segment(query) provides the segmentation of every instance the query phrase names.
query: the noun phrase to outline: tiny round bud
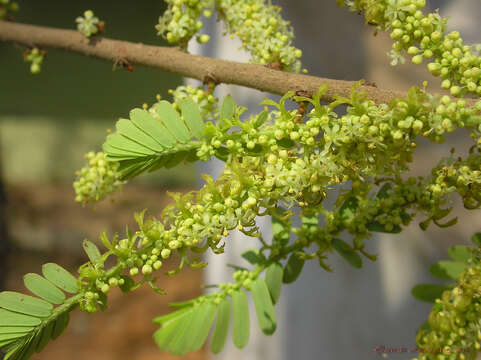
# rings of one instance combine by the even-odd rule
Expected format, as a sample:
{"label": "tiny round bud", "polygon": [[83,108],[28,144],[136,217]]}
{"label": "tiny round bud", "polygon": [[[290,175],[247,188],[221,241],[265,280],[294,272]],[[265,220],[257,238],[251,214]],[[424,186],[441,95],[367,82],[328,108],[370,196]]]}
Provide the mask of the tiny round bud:
{"label": "tiny round bud", "polygon": [[417,65],[421,64],[423,61],[423,56],[421,55],[417,55],[412,58],[412,62]]}
{"label": "tiny round bud", "polygon": [[210,36],[206,34],[201,34],[203,35],[197,36],[197,42],[201,44],[204,44],[210,41]]}
{"label": "tiny round bud", "polygon": [[277,162],[277,156],[273,154],[269,154],[268,159],[267,157],[267,162],[272,165],[276,164]]}
{"label": "tiny round bud", "polygon": [[153,270],[152,267],[152,266],[145,264],[142,268],[142,274],[147,275],[151,274]]}

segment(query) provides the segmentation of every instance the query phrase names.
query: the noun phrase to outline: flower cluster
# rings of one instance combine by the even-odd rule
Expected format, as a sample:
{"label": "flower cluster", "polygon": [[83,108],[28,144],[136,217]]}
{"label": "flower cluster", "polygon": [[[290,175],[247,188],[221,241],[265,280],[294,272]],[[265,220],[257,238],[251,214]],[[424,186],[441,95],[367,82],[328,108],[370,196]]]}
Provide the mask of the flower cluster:
{"label": "flower cluster", "polygon": [[99,18],[94,15],[92,10],[85,11],[83,16],[76,17],[77,30],[83,34],[84,36],[88,38],[93,35],[97,34],[100,30],[99,26],[100,22]]}
{"label": "flower cluster", "polygon": [[443,78],[442,87],[449,90],[453,96],[461,96],[467,93],[481,95],[481,57],[477,56],[475,50],[464,44],[459,32],[455,31],[446,34],[446,27],[447,19],[443,18],[437,13],[424,14],[421,10],[426,4],[425,0],[359,0],[347,2],[353,11],[364,11],[368,23],[386,31],[390,31],[390,36],[394,41],[392,55],[395,60],[401,57],[401,52],[405,51],[412,56],[412,62],[419,65],[426,59],[430,59],[427,66],[431,74]]}
{"label": "flower cluster", "polygon": [[[318,100],[312,100],[314,107],[303,122],[296,110],[286,110],[283,106],[289,95],[282,100],[280,105],[267,101],[266,104],[276,105],[280,111],[263,112],[247,121],[240,121],[238,117],[231,120],[231,125],[242,130],[227,132],[219,127],[213,130],[210,136],[205,138],[197,153],[200,159],[207,160],[210,156],[222,153],[228,153],[236,157],[265,155],[269,161],[266,169],[276,168],[277,159],[291,158],[296,148],[304,153],[306,163],[312,166],[317,163],[326,172],[319,177],[338,183],[347,179],[359,179],[384,174],[388,175],[407,168],[416,147],[416,138],[422,136],[436,142],[443,142],[445,133],[454,131],[456,127],[473,129],[473,136],[477,136],[478,127],[481,122],[478,107],[467,107],[464,100],[453,101],[448,97],[431,96],[420,90],[413,88],[408,98],[395,100],[388,105],[377,105],[354,90],[351,99],[340,99],[336,104],[321,106]],[[348,103],[347,113],[340,117],[333,111],[336,105]],[[282,178],[276,177],[278,182]]]}
{"label": "flower cluster", "polygon": [[173,98],[173,103],[174,108],[179,109],[178,104],[180,100],[187,98],[191,99],[198,105],[203,119],[209,119],[214,117],[215,111],[217,107],[218,99],[214,96],[208,91],[204,90],[202,86],[196,88],[188,85],[186,86],[179,86],[174,90],[169,90],[169,94],[171,94]]}
{"label": "flower cluster", "polygon": [[[106,255],[94,258],[80,266],[78,282],[82,295],[79,301],[80,307],[83,311],[93,313],[106,307],[106,296],[112,288],[118,286],[122,291],[127,292],[134,290],[144,283],[148,283],[156,292],[163,293],[162,289],[157,288],[152,277],[153,272],[162,268],[164,260],[168,259],[176,252],[181,258],[179,267],[166,273],[170,275],[175,275],[187,264],[195,269],[206,266],[197,259],[191,260],[186,254],[186,249],[177,243],[162,236],[163,232],[167,231],[162,224],[152,218],[145,220],[143,212],[135,215],[139,230],[134,233],[128,233],[126,238],[119,240],[117,235],[110,241],[104,232],[99,239],[108,250]],[[232,292],[242,288],[249,290],[251,284],[266,267],[269,263],[261,264],[251,271],[243,270],[236,271],[233,276],[234,282],[217,285],[219,291],[201,296],[191,301],[195,305],[201,304],[205,301],[212,301],[217,305],[228,296],[232,296]],[[115,256],[116,263],[107,270],[104,266],[107,256]],[[139,276],[143,278],[136,284],[134,278]],[[90,246],[97,247],[89,242]]]}
{"label": "flower cluster", "polygon": [[[203,24],[199,19],[202,13],[209,18],[212,14],[213,0],[166,0],[168,7],[164,14],[160,17],[158,24],[154,27],[158,30],[158,34],[165,38],[169,43],[178,44],[185,47],[190,39],[202,28]],[[197,40],[201,43],[209,42],[209,36],[205,34],[197,36]]]}
{"label": "flower cluster", "polygon": [[[330,269],[324,261],[333,248],[355,267],[362,266],[362,255],[370,259],[376,258],[364,251],[364,241],[374,232],[399,233],[418,213],[426,217],[421,226],[426,228],[432,221],[439,226],[451,226],[455,221],[439,222],[449,214],[449,194],[458,193],[468,208],[480,207],[481,157],[479,149],[480,103],[469,108],[463,100],[455,101],[448,97],[432,96],[419,89],[412,89],[407,98],[394,100],[388,105],[376,105],[354,89],[350,98],[340,98],[328,105],[322,105],[320,100],[326,88],[322,89],[310,99],[287,94],[279,103],[266,100],[264,104],[274,107],[241,121],[242,108],[236,106],[227,118],[219,111],[217,125],[207,123],[197,145],[197,156],[203,161],[215,155],[226,162],[224,170],[216,181],[204,174],[205,185],[199,190],[183,194],[171,194],[175,201],[164,209],[159,219],[136,216],[140,229],[121,240],[101,238],[102,242],[117,259],[117,265],[108,270],[91,262],[79,269],[84,291],[81,308],[90,312],[97,311],[112,286],[119,286],[128,292],[145,281],[158,291],[153,284],[152,273],[162,267],[162,261],[176,253],[181,259],[178,268],[168,273],[173,275],[187,264],[195,268],[205,266],[193,254],[211,250],[216,253],[224,252],[223,239],[232,231],[240,231],[263,242],[260,255],[264,260],[253,272],[237,271],[234,277],[235,282],[221,285],[219,292],[194,300],[199,302],[213,300],[219,302],[231,293],[242,287],[248,290],[252,281],[269,263],[290,257],[301,263],[310,259],[317,259],[323,268]],[[434,168],[430,178],[402,178],[401,173],[408,168],[419,136],[441,143],[445,134],[457,128],[470,128],[476,144],[466,159],[447,159]],[[87,189],[80,194],[79,201],[100,199],[113,190],[112,186],[97,193],[92,180],[98,177],[97,167],[105,167],[103,155],[91,153],[90,158],[91,169],[82,170],[84,176],[74,186]],[[263,215],[272,215],[282,230],[274,230],[274,240],[269,243],[264,241],[255,220]],[[352,188],[341,191],[333,211],[325,209],[323,203],[331,186],[339,184],[345,187],[351,181]],[[286,109],[286,102],[292,99],[299,102],[309,101],[313,107],[306,113]],[[290,225],[290,207],[301,207],[302,226],[297,227]],[[347,105],[346,115],[338,116],[334,110],[343,103]],[[116,162],[112,176],[104,183],[120,185],[115,175]],[[352,246],[338,237],[346,233],[353,237]],[[135,285],[132,278],[142,274],[143,280]],[[323,226],[319,225],[320,215],[324,216]],[[310,253],[312,245],[316,245],[318,250]],[[290,243],[290,232],[297,237]],[[186,88],[178,93],[194,92]],[[278,218],[284,219],[281,226]]]}
{"label": "flower cluster", "polygon": [[[183,194],[170,194],[176,201],[164,209],[159,219],[144,219],[144,213],[135,216],[140,229],[119,240],[116,235],[111,241],[104,234],[100,239],[109,251],[79,268],[81,291],[80,308],[89,313],[105,308],[107,294],[114,285],[126,292],[146,283],[159,293],[164,291],[155,287],[153,273],[162,268],[164,260],[175,254],[180,257],[179,267],[166,273],[173,276],[186,265],[196,268],[206,266],[194,255],[211,249],[216,254],[224,251],[223,239],[232,231],[240,231],[262,243],[252,270],[237,270],[233,282],[217,285],[217,291],[178,305],[198,311],[207,304],[217,306],[241,290],[255,290],[259,274],[273,264],[282,268],[279,261],[288,258],[282,279],[286,283],[294,281],[301,271],[304,261],[316,259],[325,270],[332,270],[325,261],[334,250],[353,266],[362,267],[363,257],[373,260],[377,257],[366,252],[364,241],[374,232],[398,233],[419,214],[427,218],[420,224],[424,228],[432,222],[442,227],[453,225],[456,219],[440,223],[449,213],[449,196],[457,192],[468,208],[479,208],[481,191],[480,104],[470,107],[462,100],[455,101],[448,97],[432,96],[419,89],[412,89],[407,98],[394,100],[388,105],[376,105],[354,89],[350,98],[340,98],[329,105],[320,105],[324,88],[310,99],[287,94],[279,104],[265,100],[275,111],[266,110],[241,121],[242,108],[235,106],[231,113],[224,105],[216,115],[219,119],[216,125],[207,122],[202,135],[194,146],[201,161],[216,155],[226,162],[224,170],[216,181],[204,174],[205,185],[199,190]],[[475,320],[479,318],[478,293],[466,291],[481,268],[478,262],[454,290],[442,298],[444,309],[434,309],[430,319],[430,328],[417,337],[421,348],[440,346],[446,349],[479,347],[479,330]],[[419,136],[441,143],[444,134],[457,128],[470,128],[474,144],[467,159],[454,159],[453,154],[434,168],[429,178],[401,178],[402,171],[408,169]],[[274,224],[272,241],[264,241],[256,222],[257,217],[271,214]],[[346,188],[349,181],[353,187],[341,190],[332,212],[322,204],[331,186],[339,184]],[[312,109],[306,112],[286,109],[286,101],[310,101]],[[292,226],[293,206],[300,206],[301,226]],[[108,256],[116,257],[116,264],[107,270],[103,267]],[[347,104],[346,115],[339,116],[333,111],[341,104]],[[346,233],[352,237],[352,245],[341,239]]]}
{"label": "flower cluster", "polygon": [[41,66],[43,62],[44,58],[44,52],[38,49],[39,48],[34,48],[25,53],[25,61],[30,63],[30,72],[33,74],[39,74],[41,70]]}
{"label": "flower cluster", "polygon": [[[159,35],[163,36],[169,43],[174,43],[186,48],[189,40],[202,28],[203,24],[200,18],[202,14],[208,18],[212,16],[212,10],[214,3],[219,15],[225,22],[229,33],[233,36],[238,36],[242,43],[242,48],[250,53],[254,62],[261,64],[269,64],[277,69],[299,72],[301,65],[299,59],[303,54],[300,50],[291,45],[294,38],[289,22],[284,20],[280,14],[280,8],[272,5],[264,0],[249,0],[245,1],[229,0],[166,0],[168,7],[164,14],[159,18],[159,22],[156,26]],[[197,42],[206,43],[211,38],[206,34],[197,35]]]}
{"label": "flower cluster", "polygon": [[[270,154],[262,165],[257,157],[244,157],[245,163],[230,163],[216,182],[205,175],[206,185],[200,190],[184,194],[171,194],[176,202],[164,209],[161,221],[151,218],[144,220],[144,213],[135,216],[140,230],[119,241],[115,236],[110,243],[104,234],[101,241],[118,260],[117,267],[106,272],[90,263],[80,268],[81,279],[88,280],[83,308],[87,311],[96,311],[99,297],[108,292],[111,286],[123,286],[126,281],[131,283],[127,275],[119,275],[127,269],[129,276],[141,274],[148,279],[152,273],[162,267],[162,261],[170,257],[173,252],[178,252],[182,258],[179,268],[170,274],[175,274],[186,263],[193,267],[200,267],[204,265],[196,260],[190,260],[186,255],[187,248],[201,253],[209,247],[215,252],[222,252],[224,246],[220,241],[232,230],[237,229],[249,236],[261,238],[255,220],[257,216],[268,214],[279,216],[277,206],[281,203],[295,202],[303,207],[309,204],[305,211],[314,215],[314,221],[304,221],[300,228],[290,227],[289,231],[297,234],[298,238],[293,246],[299,251],[315,242],[320,248],[313,256],[322,260],[331,247],[335,237],[346,231],[354,235],[354,250],[363,251],[362,240],[369,237],[370,232],[400,232],[400,226],[409,224],[416,212],[427,214],[430,219],[439,220],[448,213],[440,207],[446,203],[446,196],[455,191],[465,198],[465,187],[473,188],[481,181],[480,170],[471,171],[471,177],[478,176],[470,183],[450,184],[449,191],[439,192],[435,187],[446,182],[441,176],[447,170],[440,165],[433,172],[433,177],[429,180],[410,178],[405,181],[398,178],[385,182],[373,196],[374,183],[355,181],[352,189],[340,194],[335,210],[331,212],[322,208],[322,195],[316,200],[317,206],[312,200],[312,189],[323,170],[319,167],[309,165],[298,157],[290,160],[281,153],[275,162]],[[259,272],[238,271],[234,276],[236,283],[222,285],[222,296],[241,286],[248,289],[251,281]],[[473,155],[464,162],[458,161],[456,166],[464,175],[469,171],[463,168],[470,164],[478,169],[481,161],[481,155]],[[267,245],[262,249],[270,251],[270,257],[289,254],[285,245],[273,242],[271,246]],[[270,177],[272,164],[279,164],[276,176],[282,178],[279,183],[275,176]],[[324,214],[325,219],[324,228],[318,226],[318,213]],[[305,260],[313,257],[300,252]],[[257,170],[263,166],[267,167],[265,173]],[[287,186],[281,181],[290,181]]]}
{"label": "flower cluster", "polygon": [[[224,246],[219,242],[232,230],[237,229],[250,236],[261,238],[255,222],[256,217],[267,213],[278,216],[277,205],[291,201],[303,206],[310,204],[303,211],[314,215],[313,221],[303,221],[301,228],[289,227],[289,232],[297,233],[298,237],[292,248],[287,248],[287,242],[280,244],[275,242],[262,248],[270,251],[270,257],[286,256],[295,248],[305,260],[315,257],[322,261],[333,246],[334,238],[346,230],[354,236],[354,246],[350,251],[361,251],[366,257],[373,257],[363,251],[362,240],[369,237],[371,232],[400,232],[401,226],[408,225],[418,211],[436,221],[447,215],[447,211],[441,208],[450,193],[457,192],[464,198],[466,188],[474,188],[480,181],[479,170],[473,170],[470,177],[478,176],[472,182],[463,184],[450,180],[449,191],[439,192],[435,186],[446,183],[446,179],[440,177],[447,170],[440,165],[433,172],[432,179],[393,179],[384,183],[376,193],[372,194],[374,183],[355,181],[351,190],[341,193],[334,211],[327,211],[322,206],[323,195],[317,199],[317,206],[312,200],[312,190],[322,169],[315,166],[311,169],[309,165],[298,158],[289,160],[289,155],[282,162],[283,154],[275,161],[270,154],[262,165],[256,157],[245,157],[245,163],[230,163],[216,183],[209,177],[204,177],[207,183],[201,190],[188,193],[184,195],[172,194],[176,201],[162,212],[162,221],[151,218],[144,220],[144,213],[135,216],[140,230],[119,241],[116,237],[110,242],[104,234],[101,240],[118,261],[117,266],[107,272],[101,267],[88,263],[79,270],[82,280],[86,281],[83,309],[90,312],[98,310],[99,297],[108,293],[111,286],[124,286],[125,281],[130,284],[128,290],[133,290],[133,283],[129,276],[143,275],[148,282],[151,274],[162,267],[162,261],[177,252],[182,256],[179,268],[169,274],[175,274],[186,263],[193,267],[201,267],[205,265],[187,257],[187,249],[203,253],[209,246],[215,252],[222,252]],[[235,283],[221,285],[221,292],[216,295],[219,300],[231,291],[240,287],[249,288],[251,282],[263,268],[256,272],[237,271],[234,275]],[[481,156],[472,154],[466,161],[458,161],[456,166],[464,175],[469,171],[463,168],[469,164],[478,169],[481,161]],[[279,163],[277,176],[291,182],[288,187],[269,175],[270,170],[266,170],[264,175],[258,169],[264,166],[268,167]],[[303,253],[302,249],[309,248],[314,242],[320,248],[313,256]],[[318,213],[325,215],[325,224],[323,228],[318,226]],[[127,270],[129,275],[120,275]]]}
{"label": "flower cluster", "polygon": [[303,52],[291,45],[294,38],[293,32],[288,22],[281,17],[280,13],[281,9],[268,3],[264,0],[249,0],[245,1],[229,0],[216,0],[216,5],[220,15],[227,25],[227,30],[230,34],[238,36],[242,43],[242,48],[248,51],[251,55],[254,62],[260,64],[270,64],[284,70],[299,72],[301,67],[300,60]]}
{"label": "flower cluster", "polygon": [[[400,172],[408,168],[418,137],[423,136],[435,141],[442,141],[443,133],[453,131],[455,127],[465,127],[477,130],[481,121],[476,107],[467,107],[462,100],[453,101],[448,97],[431,97],[420,90],[413,89],[407,99],[396,100],[387,105],[377,106],[354,90],[350,99],[340,99],[331,105],[320,105],[323,88],[311,101],[314,107],[304,119],[296,110],[286,110],[285,103],[293,94],[286,95],[279,104],[267,101],[266,103],[277,107],[277,111],[263,112],[245,121],[241,121],[239,107],[234,113],[233,118],[216,127],[210,123],[198,145],[197,156],[202,160],[208,160],[212,155],[226,160],[226,168],[216,183],[206,176],[207,185],[199,191],[176,197],[176,204],[166,208],[161,226],[164,230],[157,237],[172,249],[206,244],[216,251],[220,240],[231,230],[238,228],[249,234],[256,234],[255,217],[273,210],[278,202],[305,207],[321,203],[330,185],[354,181],[361,184],[371,184],[365,180],[375,176],[393,176],[397,179],[394,185],[403,183],[399,179]],[[372,187],[357,186],[365,192],[356,193],[357,201],[355,208],[363,209],[356,217],[348,216],[338,209],[336,217],[329,215],[327,228],[330,233],[337,233],[341,226],[362,237],[369,235],[369,227],[390,231],[409,221],[411,217],[403,210],[403,206],[415,203],[431,219],[440,220],[442,200],[449,192],[458,191],[471,207],[477,207],[479,172],[479,157],[476,152],[469,160],[469,171],[459,165],[462,176],[449,181],[443,176],[444,167],[435,170],[435,182],[426,189],[415,181],[394,187],[395,192],[386,199],[382,198],[372,201],[366,197]],[[333,111],[336,105],[348,104],[347,113],[340,117]],[[89,198],[103,198],[107,191],[100,186],[100,194],[89,193]],[[89,185],[88,190],[92,192],[95,188]]]}
{"label": "flower cluster", "polygon": [[[124,291],[132,291],[135,287],[132,277],[140,274],[144,277],[144,281],[149,281],[152,272],[161,268],[163,264],[162,261],[171,256],[171,250],[167,245],[158,241],[158,234],[164,230],[159,223],[148,220],[144,221],[144,214],[140,213],[135,216],[140,229],[134,234],[129,233],[126,238],[119,240],[117,235],[110,241],[105,233],[101,235],[100,240],[108,250],[110,254],[116,257],[117,263],[108,270],[104,270],[104,263],[106,258],[101,258],[95,261],[91,261],[86,263],[79,268],[79,283],[82,284],[82,290],[84,295],[83,300],[80,304],[83,310],[89,312],[97,312],[99,305],[99,299],[107,294],[113,286],[118,286]],[[156,288],[154,284],[149,282],[149,283],[156,291],[162,291]],[[128,270],[128,275],[121,275],[126,270]]]}
{"label": "flower cluster", "polygon": [[434,169],[433,173],[435,180],[430,190],[439,197],[443,196],[454,191],[458,192],[462,197],[464,206],[469,209],[477,209],[481,204],[481,158],[477,152],[469,155],[468,159],[454,159],[451,157]]}
{"label": "flower cluster", "polygon": [[88,202],[97,202],[102,200],[107,196],[117,191],[123,183],[120,179],[120,174],[118,171],[119,163],[107,161],[106,155],[101,152],[96,153],[90,152],[85,155],[88,162],[87,166],[76,172],[77,178],[73,185],[76,194],[75,201],[84,204]]}
{"label": "flower cluster", "polygon": [[[474,154],[467,161],[471,166],[469,171],[461,166],[466,183],[456,178],[453,185],[440,176],[444,170],[442,166],[435,169],[432,182],[425,183],[410,179],[403,183],[396,175],[406,168],[411,159],[416,137],[422,135],[438,142],[445,131],[452,131],[453,124],[464,127],[477,127],[479,119],[474,109],[465,110],[463,103],[443,98],[427,102],[421,93],[413,91],[410,98],[393,102],[390,106],[377,106],[353,94],[347,113],[339,119],[330,106],[321,106],[318,102],[305,121],[300,121],[297,111],[288,111],[283,107],[284,97],[277,112],[264,113],[251,117],[250,121],[242,122],[234,116],[231,126],[241,130],[225,131],[215,128],[210,136],[204,138],[198,152],[199,158],[206,160],[212,155],[226,155],[227,163],[224,172],[216,182],[206,176],[207,185],[199,191],[176,197],[176,203],[165,210],[163,226],[170,229],[159,236],[168,244],[172,243],[175,248],[206,243],[214,249],[228,232],[236,227],[248,234],[257,234],[254,217],[271,212],[278,202],[304,207],[321,203],[329,186],[352,180],[359,184],[351,196],[356,198],[356,205],[351,207],[354,213],[348,216],[338,208],[335,215],[327,215],[326,230],[334,235],[345,229],[364,238],[373,230],[390,232],[409,222],[412,216],[403,208],[413,207],[428,215],[430,219],[438,220],[446,215],[441,209],[446,195],[457,190],[465,200],[477,197],[477,183],[479,179],[479,154]],[[396,176],[392,189],[385,189],[383,196],[372,199],[367,196],[373,185],[364,179],[377,175]],[[450,190],[438,192],[438,184],[445,186]],[[444,108],[455,108],[454,113]]]}
{"label": "flower cluster", "polygon": [[18,3],[14,1],[12,2],[9,0],[0,0],[0,19],[4,19],[8,16],[9,12],[15,13],[19,11],[19,7]]}
{"label": "flower cluster", "polygon": [[[461,274],[455,287],[450,290],[444,291],[441,298],[437,300],[429,316],[428,323],[417,334],[417,344],[420,349],[426,349],[426,352],[418,357],[419,360],[450,359],[457,359],[461,360],[474,359],[481,349],[481,328],[480,324],[481,314],[481,260],[479,249],[473,249],[473,255],[466,268]],[[427,349],[440,349],[439,353],[432,353]]]}

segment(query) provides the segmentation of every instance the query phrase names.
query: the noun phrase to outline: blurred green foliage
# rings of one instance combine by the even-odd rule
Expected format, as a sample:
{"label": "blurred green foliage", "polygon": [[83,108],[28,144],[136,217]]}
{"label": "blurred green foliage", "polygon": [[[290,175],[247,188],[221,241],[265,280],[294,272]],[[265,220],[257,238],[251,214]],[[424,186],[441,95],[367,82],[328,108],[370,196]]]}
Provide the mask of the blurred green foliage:
{"label": "blurred green foliage", "polygon": [[[49,50],[40,74],[35,76],[28,71],[28,66],[23,60],[23,48],[9,44],[0,44],[0,114],[18,116],[29,115],[61,118],[63,122],[80,117],[104,118],[112,123],[120,116],[126,116],[130,109],[145,102],[154,102],[156,92],[166,97],[168,88],[174,88],[182,82],[179,77],[153,69],[135,67],[133,74],[120,68],[112,72],[113,64],[95,59],[59,51]],[[21,9],[16,18],[18,22],[76,30],[75,18],[80,15],[87,9],[92,9],[98,17],[106,23],[106,37],[158,45],[166,45],[157,35],[154,27],[164,7],[164,2],[159,0],[144,0],[136,2],[122,0],[114,1],[80,1],[76,2],[55,0],[44,1],[20,0]]]}

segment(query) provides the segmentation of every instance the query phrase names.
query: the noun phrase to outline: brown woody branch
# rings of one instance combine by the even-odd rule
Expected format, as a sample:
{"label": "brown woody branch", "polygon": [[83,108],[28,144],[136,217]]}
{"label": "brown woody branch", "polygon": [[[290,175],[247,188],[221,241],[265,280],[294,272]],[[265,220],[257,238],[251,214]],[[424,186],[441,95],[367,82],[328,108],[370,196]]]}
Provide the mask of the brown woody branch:
{"label": "brown woody branch", "polygon": [[[295,91],[308,96],[317,91],[321,85],[328,83],[329,88],[323,99],[331,102],[335,96],[342,96],[349,97],[351,89],[355,82],[323,78],[277,71],[264,66],[236,62],[191,55],[177,48],[145,45],[141,43],[135,43],[109,39],[101,37],[91,39],[87,39],[77,31],[59,29],[0,21],[0,41],[44,48],[52,48],[69,51],[106,60],[115,64],[122,63],[152,67],[183,76],[204,81],[213,78],[217,83],[233,84],[255,89],[269,93],[282,95],[289,91]],[[364,85],[359,88],[366,93],[367,97],[378,103],[388,103],[392,98],[406,97],[406,93]]]}

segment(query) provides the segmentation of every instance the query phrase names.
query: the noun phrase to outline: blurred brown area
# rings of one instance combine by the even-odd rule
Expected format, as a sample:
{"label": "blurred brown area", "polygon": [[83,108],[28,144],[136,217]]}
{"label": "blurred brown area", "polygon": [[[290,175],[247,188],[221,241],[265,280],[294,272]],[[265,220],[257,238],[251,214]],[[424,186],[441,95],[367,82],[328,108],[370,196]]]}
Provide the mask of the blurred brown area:
{"label": "blurred brown area", "polygon": [[[91,206],[83,207],[73,201],[73,189],[68,185],[15,184],[7,186],[8,202],[8,221],[11,239],[14,248],[9,259],[6,289],[25,292],[22,282],[22,276],[29,272],[40,272],[42,264],[46,262],[56,262],[75,273],[77,267],[87,260],[80,242],[85,238],[95,241],[100,233],[105,229],[111,237],[116,231],[122,236],[125,232],[125,224],[136,230],[132,214],[144,208],[149,208],[149,214],[158,215],[163,207],[170,201],[164,189],[141,186],[128,185],[115,197],[115,201],[106,200],[96,206],[95,211]],[[93,360],[128,359],[143,360],[158,359],[163,360],[180,358],[159,351],[151,337],[157,326],[151,322],[152,318],[169,312],[168,302],[188,300],[201,294],[202,273],[198,270],[185,269],[173,278],[160,274],[157,286],[167,291],[167,295],[158,295],[146,284],[132,293],[124,294],[115,288],[108,295],[108,309],[104,312],[89,314],[76,310],[71,314],[71,320],[66,332],[59,338],[47,346],[43,353],[32,356],[32,360],[61,359],[88,359]],[[206,358],[204,350],[184,356],[183,359],[201,360]],[[166,264],[166,268],[174,268],[178,259],[173,259]]]}

